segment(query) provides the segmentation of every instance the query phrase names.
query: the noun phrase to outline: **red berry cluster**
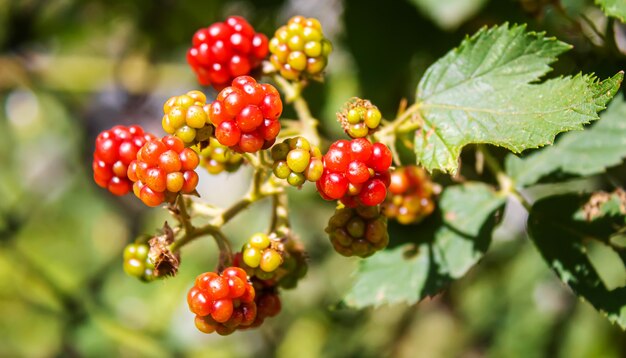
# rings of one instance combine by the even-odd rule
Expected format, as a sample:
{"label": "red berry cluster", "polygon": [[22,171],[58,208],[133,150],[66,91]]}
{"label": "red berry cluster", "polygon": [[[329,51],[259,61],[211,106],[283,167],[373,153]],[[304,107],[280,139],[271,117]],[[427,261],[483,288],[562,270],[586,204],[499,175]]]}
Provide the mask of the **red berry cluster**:
{"label": "red berry cluster", "polygon": [[353,207],[359,204],[369,206],[376,206],[385,200],[389,183],[389,168],[392,162],[392,154],[388,147],[381,143],[372,143],[364,138],[358,138],[350,141],[344,140],[339,140],[332,144],[323,159],[324,163],[324,173],[317,183],[317,188],[322,197],[327,200],[333,200],[340,199],[346,206]]}
{"label": "red berry cluster", "polygon": [[222,90],[218,95],[215,101],[211,104],[209,112],[210,120],[216,128],[215,135],[220,143],[237,151],[246,152],[256,152],[270,147],[274,142],[281,128],[280,123],[278,119],[282,112],[282,102],[278,91],[271,84],[259,84],[250,76],[240,76],[233,80],[232,85]]}
{"label": "red berry cluster", "polygon": [[198,176],[195,170],[199,163],[199,158],[196,152],[189,148],[185,148],[183,141],[179,138],[174,136],[166,136],[161,139],[155,139],[148,142],[137,152],[136,160],[130,163],[128,170],[128,178],[135,183],[132,188],[136,196],[149,206],[159,206],[164,200],[173,201],[179,192],[186,194],[193,193],[198,183]]}
{"label": "red berry cluster", "polygon": [[198,329],[206,334],[216,332],[221,335],[228,335],[238,329],[252,325],[257,317],[257,306],[255,302],[255,290],[243,269],[235,267],[229,267],[219,275],[213,272],[207,272],[197,276],[195,283],[188,293],[187,300],[190,311],[196,315],[195,324]]}
{"label": "red berry cluster", "polygon": [[136,159],[137,152],[146,142],[155,139],[154,135],[144,132],[140,126],[136,125],[128,127],[119,125],[107,130],[101,132],[96,139],[96,143],[92,165],[94,173],[94,180],[101,187],[105,188],[113,194],[119,196],[127,194],[131,189],[132,183],[128,178],[127,173],[127,169],[131,162]]}
{"label": "red berry cluster", "polygon": [[275,287],[264,287],[260,282],[253,281],[255,288],[256,295],[255,296],[255,301],[257,309],[256,317],[253,323],[247,327],[243,327],[240,329],[245,329],[258,327],[263,324],[266,318],[274,317],[280,312],[282,307],[280,297]]}
{"label": "red berry cluster", "polygon": [[390,194],[383,205],[383,212],[389,218],[395,218],[399,223],[407,225],[408,224],[418,223],[433,212],[435,208],[435,203],[433,197],[437,192],[437,186],[431,181],[427,172],[422,168],[412,165],[395,169],[391,174],[391,183],[389,187]]}
{"label": "red berry cluster", "polygon": [[187,61],[196,74],[199,82],[203,85],[212,85],[217,89],[221,89],[235,77],[249,74],[251,70],[258,66],[268,53],[268,39],[264,34],[256,33],[253,27],[242,17],[232,16],[227,18],[225,22],[217,22],[206,28],[199,29],[194,35],[192,42],[193,46],[188,50]]}

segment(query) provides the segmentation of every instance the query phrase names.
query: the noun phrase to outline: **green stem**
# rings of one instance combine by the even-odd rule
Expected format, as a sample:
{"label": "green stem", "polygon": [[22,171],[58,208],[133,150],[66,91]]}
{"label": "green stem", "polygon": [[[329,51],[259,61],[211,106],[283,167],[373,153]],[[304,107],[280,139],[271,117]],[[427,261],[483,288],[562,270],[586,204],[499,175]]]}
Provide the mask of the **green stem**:
{"label": "green stem", "polygon": [[[389,125],[385,126],[380,130],[373,135],[377,140],[382,141],[389,137],[393,137],[402,130],[403,131],[407,129],[400,128],[414,119],[414,116],[418,111],[421,105],[421,101],[417,103],[415,103],[409,107],[403,112],[393,121]],[[414,128],[421,125],[421,123],[411,123],[409,128]]]}
{"label": "green stem", "polygon": [[184,195],[179,195],[178,199],[179,219],[185,231],[185,233],[188,233],[193,232],[194,228],[190,221],[190,217],[188,213],[187,206],[186,204]]}
{"label": "green stem", "polygon": [[313,117],[306,101],[301,95],[303,86],[302,82],[297,82],[293,84],[278,75],[274,75],[273,79],[283,91],[285,95],[285,99],[287,103],[292,103],[301,124],[301,131],[300,135],[306,138],[313,146],[320,146],[320,138],[317,130],[318,120]]}
{"label": "green stem", "polygon": [[289,221],[288,212],[288,198],[285,192],[281,192],[276,194],[272,196],[272,204],[273,208],[272,213],[272,218],[270,228],[270,232],[275,232],[281,234],[286,234],[289,230],[290,225]]}
{"label": "green stem", "polygon": [[526,200],[516,188],[514,180],[505,173],[497,159],[493,157],[485,145],[479,144],[478,149],[483,155],[485,163],[490,172],[495,176],[498,183],[500,194],[514,197],[523,205],[526,210],[530,212],[532,204]]}

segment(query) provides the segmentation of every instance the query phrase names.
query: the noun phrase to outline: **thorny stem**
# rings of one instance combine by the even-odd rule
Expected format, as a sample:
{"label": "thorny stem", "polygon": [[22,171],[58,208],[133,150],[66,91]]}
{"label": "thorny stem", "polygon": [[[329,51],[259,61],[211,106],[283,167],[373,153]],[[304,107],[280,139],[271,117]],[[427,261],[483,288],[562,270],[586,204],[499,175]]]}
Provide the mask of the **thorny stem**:
{"label": "thorny stem", "polygon": [[479,144],[477,149],[482,153],[487,169],[495,176],[500,188],[499,191],[500,194],[514,197],[523,205],[526,210],[530,212],[532,206],[530,202],[527,201],[515,187],[515,183],[513,179],[506,174],[495,157],[492,156],[485,145]]}

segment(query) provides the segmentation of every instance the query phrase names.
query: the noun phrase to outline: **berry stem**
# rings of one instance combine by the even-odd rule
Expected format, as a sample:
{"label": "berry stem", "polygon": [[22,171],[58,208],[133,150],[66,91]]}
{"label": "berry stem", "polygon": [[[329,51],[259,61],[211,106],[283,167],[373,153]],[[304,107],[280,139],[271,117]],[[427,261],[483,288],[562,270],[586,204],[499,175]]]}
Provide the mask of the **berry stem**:
{"label": "berry stem", "polygon": [[301,125],[301,131],[300,135],[306,138],[313,146],[319,146],[320,142],[320,138],[317,130],[318,120],[313,117],[306,101],[301,95],[303,86],[302,82],[291,83],[279,75],[275,74],[273,77],[274,80],[283,91],[287,103],[292,103],[300,121]]}
{"label": "berry stem", "polygon": [[520,192],[516,189],[514,180],[505,173],[497,159],[491,154],[486,146],[482,144],[479,144],[476,149],[482,153],[486,166],[496,179],[500,188],[498,192],[502,195],[511,196],[515,198],[523,205],[526,210],[530,212],[532,205],[529,201],[522,196]]}
{"label": "berry stem", "polygon": [[187,208],[186,200],[184,196],[185,195],[179,195],[178,198],[178,205],[179,213],[178,218],[183,227],[185,231],[185,233],[189,233],[194,231],[194,229],[195,229],[191,223]]}
{"label": "berry stem", "polygon": [[[397,116],[397,118],[388,125],[383,127],[377,132],[373,134],[374,138],[382,142],[389,138],[394,138],[396,134],[406,131],[415,129],[421,126],[422,119],[419,114],[419,110],[421,106],[421,102],[416,102]],[[410,123],[410,125],[406,124]]]}
{"label": "berry stem", "polygon": [[288,214],[288,198],[286,193],[282,192],[272,196],[272,206],[273,206],[271,223],[270,228],[270,233],[275,232],[281,234],[286,234],[289,230],[290,226]]}

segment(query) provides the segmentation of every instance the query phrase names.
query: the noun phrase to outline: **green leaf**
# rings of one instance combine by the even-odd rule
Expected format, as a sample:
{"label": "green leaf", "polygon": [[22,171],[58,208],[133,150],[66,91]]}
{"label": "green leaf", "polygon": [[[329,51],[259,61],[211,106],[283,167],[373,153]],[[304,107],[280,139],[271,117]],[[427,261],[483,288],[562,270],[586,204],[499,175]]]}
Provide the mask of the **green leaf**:
{"label": "green leaf", "polygon": [[623,0],[596,0],[596,4],[600,5],[605,14],[608,16],[614,17],[618,19],[622,22],[626,23],[626,2]]}
{"label": "green leaf", "polygon": [[447,30],[455,29],[478,12],[488,0],[410,0],[414,5],[440,27]]}
{"label": "green leaf", "polygon": [[482,258],[491,242],[491,234],[495,225],[495,217],[494,212],[503,206],[505,198],[496,194],[489,186],[479,183],[468,183],[463,185],[448,187],[441,196],[439,217],[433,219],[437,227],[431,232],[425,231],[413,231],[414,239],[413,243],[380,252],[368,259],[361,262],[353,289],[346,295],[345,302],[354,307],[376,306],[388,303],[405,302],[411,304],[427,296],[435,294],[451,281],[461,277]]}
{"label": "green leaf", "polygon": [[509,26],[505,24],[491,29],[483,29],[473,36],[464,40],[458,48],[451,51],[429,68],[419,83],[416,100],[418,113],[413,117],[422,126],[415,134],[415,150],[418,163],[431,171],[436,169],[448,172],[456,171],[461,150],[465,145],[473,143],[486,143],[504,147],[515,152],[551,144],[558,133],[581,128],[585,124],[598,119],[597,113],[605,108],[605,104],[615,94],[623,76],[622,72],[604,82],[600,82],[592,75],[577,75],[573,77],[562,77],[539,83],[535,83],[552,68],[548,65],[556,60],[556,56],[569,49],[569,45],[552,38],[546,38],[542,33],[526,32],[524,26]]}
{"label": "green leaf", "polygon": [[[616,218],[608,217],[603,220],[588,221],[581,219],[580,210],[587,201],[589,196],[581,196],[574,193],[562,196],[552,196],[537,202],[532,208],[528,221],[528,231],[536,246],[544,258],[563,282],[569,285],[576,294],[590,303],[598,310],[604,313],[611,322],[619,324],[622,328],[626,330],[626,287],[621,287],[611,290],[607,289],[600,276],[589,257],[586,242],[592,238],[607,245],[615,232],[615,223],[623,222],[623,218]],[[620,271],[624,271],[624,249],[611,245],[622,260]]]}
{"label": "green leaf", "polygon": [[518,187],[528,186],[536,183],[543,177],[557,171],[578,176],[588,176],[604,172],[607,168],[621,164],[626,155],[626,101],[622,99],[616,99],[609,105],[607,110],[600,115],[601,120],[582,132],[573,132],[565,134],[557,141],[555,145],[535,152],[521,159],[510,153],[506,160],[506,168],[508,175],[512,177]]}

